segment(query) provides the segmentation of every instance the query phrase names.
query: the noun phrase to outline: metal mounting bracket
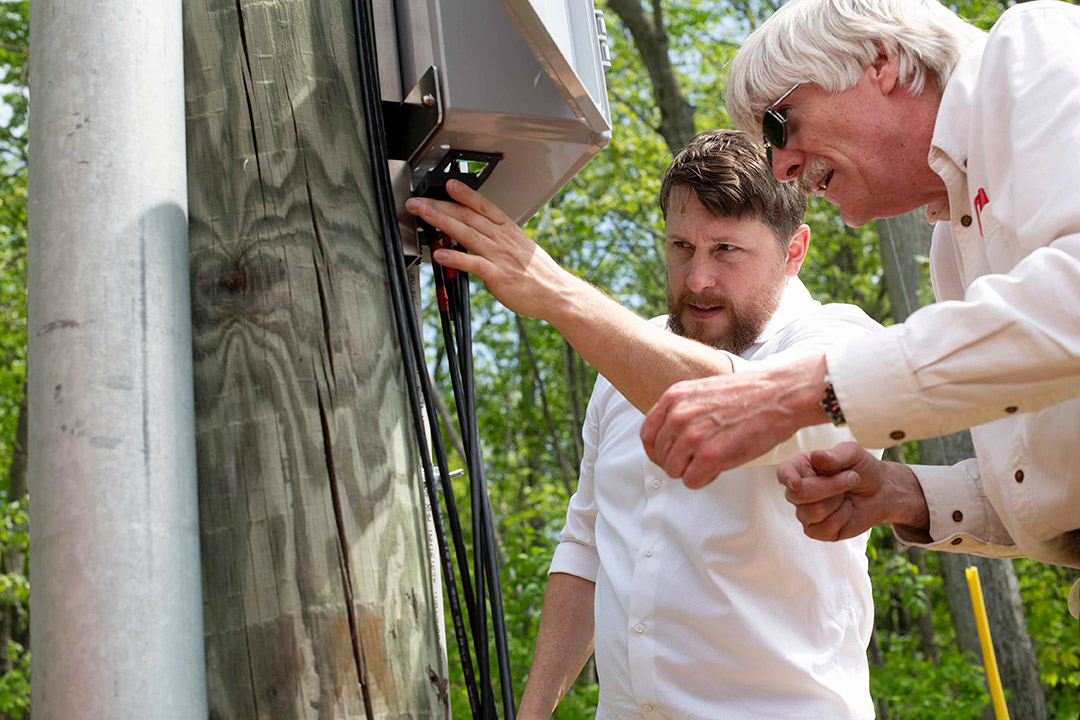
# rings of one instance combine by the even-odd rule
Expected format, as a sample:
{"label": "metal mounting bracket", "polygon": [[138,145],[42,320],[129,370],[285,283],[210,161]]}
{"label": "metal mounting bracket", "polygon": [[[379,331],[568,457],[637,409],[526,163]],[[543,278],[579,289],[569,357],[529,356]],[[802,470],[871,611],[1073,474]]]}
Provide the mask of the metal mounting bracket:
{"label": "metal mounting bracket", "polygon": [[382,107],[388,154],[389,159],[412,162],[443,122],[443,108],[438,69],[431,65],[402,102],[382,101]]}
{"label": "metal mounting bracket", "polygon": [[[504,157],[502,153],[479,152],[456,149],[450,149],[436,165],[421,178],[413,194],[419,197],[426,197],[441,200],[450,200],[445,184],[450,180],[458,180],[477,191],[490,176],[496,166]],[[421,220],[417,224],[421,246],[432,246],[440,232]]]}

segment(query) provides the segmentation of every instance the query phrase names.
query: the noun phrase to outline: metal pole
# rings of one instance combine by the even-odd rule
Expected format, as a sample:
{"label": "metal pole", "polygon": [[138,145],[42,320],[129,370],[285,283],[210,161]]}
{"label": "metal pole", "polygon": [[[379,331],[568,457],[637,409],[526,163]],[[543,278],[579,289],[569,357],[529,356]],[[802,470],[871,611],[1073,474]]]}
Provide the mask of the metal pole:
{"label": "metal pole", "polygon": [[207,718],[195,461],[187,223],[181,0],[35,0],[31,4],[29,339],[29,478],[31,510],[33,713],[36,720],[162,720]]}

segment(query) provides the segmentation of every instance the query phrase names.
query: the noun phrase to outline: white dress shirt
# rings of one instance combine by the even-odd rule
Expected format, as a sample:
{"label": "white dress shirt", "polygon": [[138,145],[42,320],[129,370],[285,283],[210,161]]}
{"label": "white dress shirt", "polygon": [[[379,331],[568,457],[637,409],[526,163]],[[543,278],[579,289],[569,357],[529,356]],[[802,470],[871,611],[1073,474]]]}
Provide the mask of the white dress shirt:
{"label": "white dress shirt", "polygon": [[[600,685],[598,720],[633,718],[721,720],[788,718],[836,720],[873,717],[866,652],[872,626],[873,604],[865,554],[866,535],[834,544],[807,539],[777,480],[775,463],[793,452],[832,447],[851,435],[828,424],[802,430],[778,450],[758,459],[758,464],[723,473],[704,489],[690,490],[647,459],[639,435],[644,416],[601,376],[590,400],[584,430],[585,451],[579,480],[550,570],[595,581],[595,652]],[[789,283],[780,305],[756,343],[735,361],[736,372],[784,362],[843,345],[880,328],[857,307],[814,302],[798,278]]]}
{"label": "white dress shirt", "polygon": [[897,529],[903,540],[942,549],[993,556],[1026,556],[1080,568],[1080,398],[1080,281],[1080,60],[1080,8],[1055,2],[1031,2],[1007,10],[989,34],[966,52],[944,89],[933,138],[929,164],[948,186],[949,208],[937,216],[931,255],[931,274],[938,303],[913,313],[906,322],[826,357],[841,408],[859,440],[871,445],[936,436],[971,426],[977,457],[952,467],[914,467],[930,507],[930,542]]}

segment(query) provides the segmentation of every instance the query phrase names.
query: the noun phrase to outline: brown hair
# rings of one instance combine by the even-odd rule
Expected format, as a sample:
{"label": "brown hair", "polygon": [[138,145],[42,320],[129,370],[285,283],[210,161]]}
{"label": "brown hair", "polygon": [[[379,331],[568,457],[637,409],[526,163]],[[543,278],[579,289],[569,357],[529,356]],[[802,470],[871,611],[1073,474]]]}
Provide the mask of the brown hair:
{"label": "brown hair", "polygon": [[774,178],[763,147],[744,133],[736,130],[715,130],[697,135],[674,159],[665,173],[660,192],[659,201],[663,216],[667,218],[671,193],[675,187],[684,186],[692,190],[706,209],[713,215],[741,219],[750,218],[757,219],[771,228],[782,248],[786,250],[794,233],[803,222],[807,205],[806,197],[791,183],[779,183]]}

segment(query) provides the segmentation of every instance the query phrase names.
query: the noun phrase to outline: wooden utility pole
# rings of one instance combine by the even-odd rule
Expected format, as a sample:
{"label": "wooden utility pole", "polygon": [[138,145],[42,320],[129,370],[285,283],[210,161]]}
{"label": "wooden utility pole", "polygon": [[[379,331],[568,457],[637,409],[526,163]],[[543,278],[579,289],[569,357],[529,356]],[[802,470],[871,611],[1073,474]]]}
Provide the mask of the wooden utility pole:
{"label": "wooden utility pole", "polygon": [[430,559],[428,528],[398,342],[393,324],[361,102],[350,0],[184,0],[184,22],[197,444],[210,718],[256,718],[446,718],[449,712],[441,614]]}

